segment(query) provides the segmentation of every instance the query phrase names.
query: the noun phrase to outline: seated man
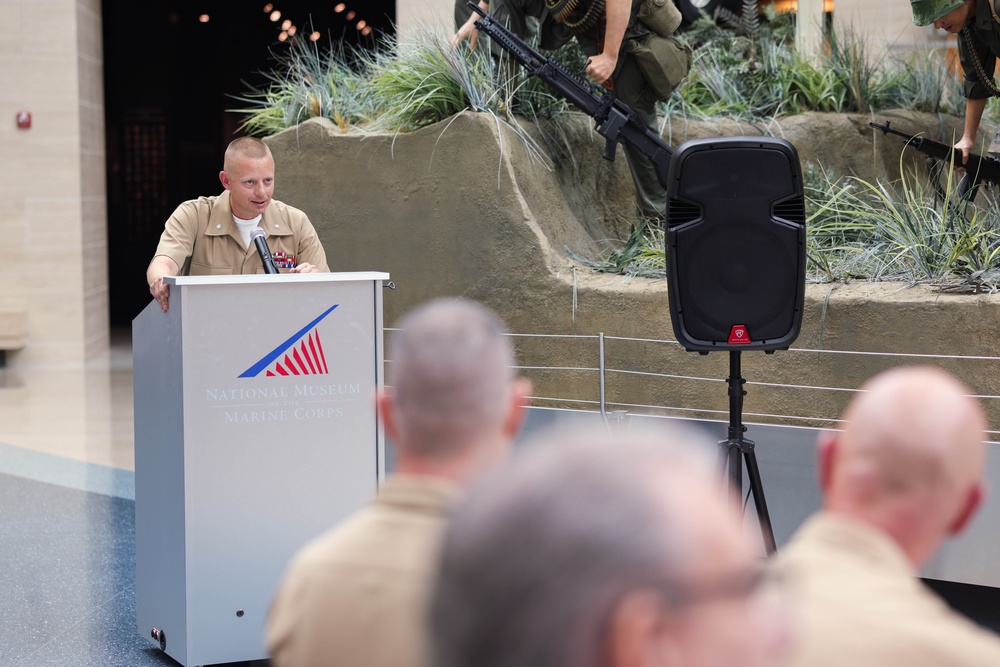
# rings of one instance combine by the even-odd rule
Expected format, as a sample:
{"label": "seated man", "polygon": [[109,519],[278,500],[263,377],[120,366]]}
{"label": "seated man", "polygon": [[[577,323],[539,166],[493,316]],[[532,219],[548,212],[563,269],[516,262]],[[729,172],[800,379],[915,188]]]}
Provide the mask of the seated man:
{"label": "seated man", "polygon": [[420,307],[405,318],[391,340],[388,370],[393,386],[378,396],[379,413],[397,453],[394,472],[387,477],[372,504],[302,549],[293,560],[273,600],[267,623],[266,642],[274,667],[336,666],[341,667],[418,667],[426,664],[425,607],[446,516],[465,485],[482,471],[507,457],[531,384],[514,376],[512,346],[498,317],[479,305],[459,299],[442,299]]}
{"label": "seated man", "polygon": [[899,665],[909,667],[946,667],[1000,665],[1000,639],[951,610],[916,577],[919,569],[948,537],[962,531],[982,499],[986,417],[967,387],[940,369],[911,367],[889,370],[870,380],[847,408],[843,432],[824,432],[819,445],[819,476],[824,495],[823,509],[803,525],[776,560],[786,586],[790,607],[799,624],[800,640],[789,664],[804,667],[880,667]]}
{"label": "seated man", "polygon": [[324,250],[312,225],[305,213],[272,198],[275,167],[269,148],[260,140],[250,137],[242,137],[232,141],[225,153],[224,170],[218,175],[225,190],[220,196],[203,197],[182,203],[168,219],[153,258],[147,269],[147,281],[151,294],[166,313],[169,303],[169,286],[163,283],[163,277],[183,275],[231,275],[263,272],[262,260],[251,240],[252,229],[259,227],[265,231],[267,244],[277,263],[292,273],[329,272]]}
{"label": "seated man", "polygon": [[431,613],[433,664],[437,667],[755,667],[775,664],[789,637],[779,604],[763,604],[762,563],[741,533],[741,524],[726,499],[709,458],[696,457],[691,449],[701,444],[710,453],[715,446],[685,431],[642,433],[635,425],[616,440],[598,430],[585,433],[566,432],[537,438],[513,464],[478,487],[457,510],[446,535]]}

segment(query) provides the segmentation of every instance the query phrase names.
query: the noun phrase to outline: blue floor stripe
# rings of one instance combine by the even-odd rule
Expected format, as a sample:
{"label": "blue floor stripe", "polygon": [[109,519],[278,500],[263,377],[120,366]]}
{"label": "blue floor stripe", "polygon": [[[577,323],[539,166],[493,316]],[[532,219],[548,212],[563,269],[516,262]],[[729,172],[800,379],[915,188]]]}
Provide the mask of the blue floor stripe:
{"label": "blue floor stripe", "polygon": [[92,493],[131,500],[135,498],[134,472],[80,461],[0,443],[0,473]]}

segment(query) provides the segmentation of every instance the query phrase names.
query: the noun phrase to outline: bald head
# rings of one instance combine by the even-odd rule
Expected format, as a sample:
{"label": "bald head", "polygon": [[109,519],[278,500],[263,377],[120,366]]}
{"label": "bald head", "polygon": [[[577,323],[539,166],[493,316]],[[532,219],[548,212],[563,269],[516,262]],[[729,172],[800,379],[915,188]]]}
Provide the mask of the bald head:
{"label": "bald head", "polygon": [[408,452],[426,456],[446,456],[502,435],[509,414],[513,381],[513,351],[503,324],[497,316],[481,305],[462,299],[439,299],[422,306],[405,317],[391,338],[388,373],[392,388],[390,409],[399,446]]}
{"label": "bald head", "polygon": [[835,439],[825,460],[823,475],[827,508],[853,514],[877,524],[901,538],[918,528],[925,528],[929,535],[940,531],[939,540],[945,536],[956,517],[966,510],[970,493],[979,488],[985,460],[984,434],[986,419],[980,404],[970,396],[971,390],[951,375],[935,367],[901,367],[879,374],[864,385],[845,413],[845,428]]}

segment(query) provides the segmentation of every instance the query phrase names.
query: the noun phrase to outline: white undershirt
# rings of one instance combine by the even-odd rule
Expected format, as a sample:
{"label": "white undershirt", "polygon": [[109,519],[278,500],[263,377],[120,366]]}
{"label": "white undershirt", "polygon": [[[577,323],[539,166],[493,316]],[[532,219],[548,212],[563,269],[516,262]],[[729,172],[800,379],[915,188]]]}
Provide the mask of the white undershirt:
{"label": "white undershirt", "polygon": [[262,214],[261,214],[250,220],[246,220],[239,218],[234,214],[233,219],[238,228],[243,239],[245,248],[249,249],[251,238],[250,234],[255,227],[257,227],[262,218]]}

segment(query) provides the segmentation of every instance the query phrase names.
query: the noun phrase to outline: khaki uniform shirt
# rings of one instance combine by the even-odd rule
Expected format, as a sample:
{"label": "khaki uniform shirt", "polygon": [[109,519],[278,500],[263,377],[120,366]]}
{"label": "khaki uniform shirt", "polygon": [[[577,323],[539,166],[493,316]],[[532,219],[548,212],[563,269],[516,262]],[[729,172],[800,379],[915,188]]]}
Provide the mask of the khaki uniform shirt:
{"label": "khaki uniform shirt", "polygon": [[1000,664],[1000,638],[950,609],[947,604],[923,584],[896,543],[876,528],[842,515],[821,512],[809,520],[778,555],[776,565],[786,586],[798,642],[786,667],[982,667]]}
{"label": "khaki uniform shirt", "polygon": [[420,667],[428,663],[426,616],[431,586],[448,512],[459,496],[458,487],[442,479],[418,476],[389,475],[373,504],[304,547],[293,559],[272,602],[266,629],[266,642],[274,667]]}
{"label": "khaki uniform shirt", "polygon": [[[189,200],[181,204],[168,219],[154,256],[167,256],[174,260],[181,269],[181,275],[226,275],[264,273],[262,262],[252,241],[247,248],[233,219],[228,190],[220,195]],[[296,265],[307,262],[316,266],[319,271],[329,272],[324,250],[312,225],[304,212],[273,199],[264,211],[258,226],[265,230],[267,243],[272,255],[283,253]]]}

